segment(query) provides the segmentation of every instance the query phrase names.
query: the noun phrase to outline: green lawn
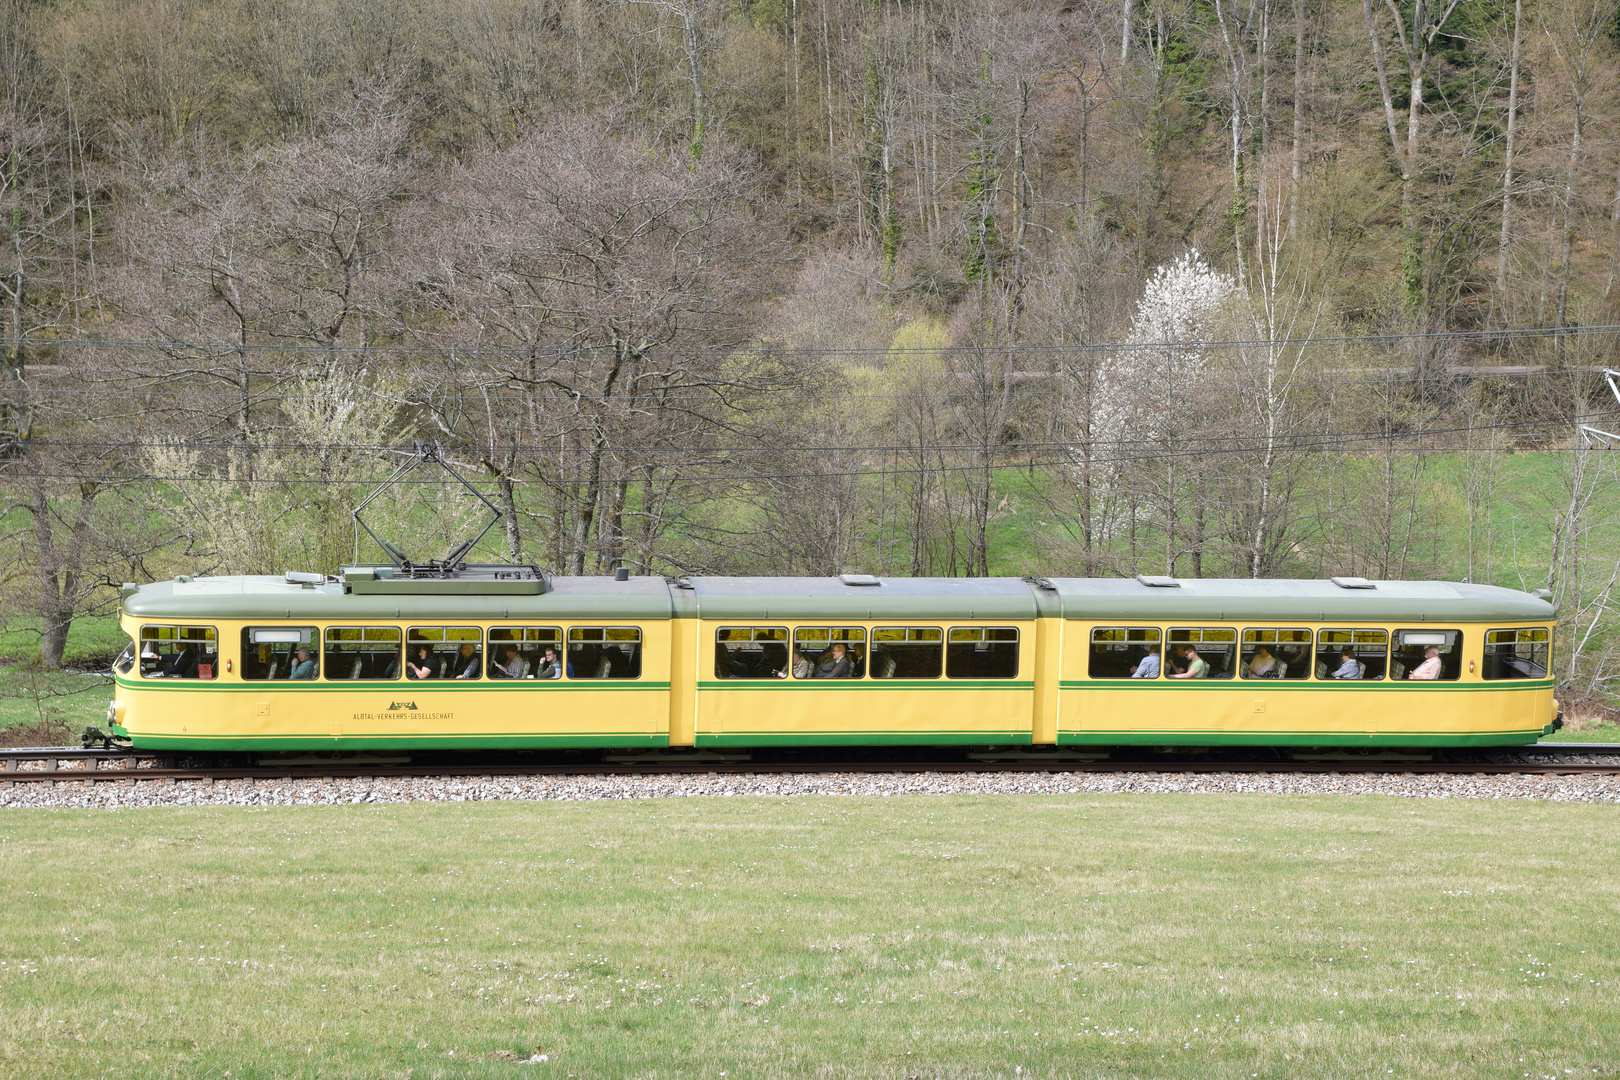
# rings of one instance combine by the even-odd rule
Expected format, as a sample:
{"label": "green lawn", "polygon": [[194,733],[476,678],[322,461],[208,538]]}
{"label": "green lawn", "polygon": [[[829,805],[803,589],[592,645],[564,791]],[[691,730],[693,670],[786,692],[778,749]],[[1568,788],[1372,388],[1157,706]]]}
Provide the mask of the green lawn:
{"label": "green lawn", "polygon": [[[104,669],[129,641],[114,615],[80,616],[71,625],[64,650],[64,663],[69,666],[82,666]],[[0,634],[0,657],[21,658],[37,657],[40,646],[40,628],[38,619],[20,619],[9,622]]]}
{"label": "green lawn", "polygon": [[[0,1076],[218,1077],[699,1076],[1567,1077],[1619,1075],[1620,843],[1616,807],[1515,801],[1416,801],[1380,797],[1074,796],[1055,798],[734,799],[124,811],[7,811],[0,825]],[[546,1065],[514,1065],[540,1047]]]}
{"label": "green lawn", "polygon": [[1583,726],[1579,730],[1566,727],[1543,737],[1542,741],[1551,742],[1614,743],[1620,743],[1620,723],[1593,722]]}
{"label": "green lawn", "polygon": [[0,746],[21,737],[24,744],[75,744],[86,726],[106,727],[106,708],[113,694],[109,681],[97,673],[66,671],[46,672],[25,662],[0,662]]}

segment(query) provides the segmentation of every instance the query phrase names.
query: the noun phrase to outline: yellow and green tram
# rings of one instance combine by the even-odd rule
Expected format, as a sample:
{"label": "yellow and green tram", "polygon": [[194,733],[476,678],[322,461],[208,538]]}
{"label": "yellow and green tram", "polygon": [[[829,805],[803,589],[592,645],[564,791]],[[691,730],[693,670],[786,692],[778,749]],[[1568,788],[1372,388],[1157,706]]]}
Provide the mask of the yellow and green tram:
{"label": "yellow and green tram", "polygon": [[602,748],[971,745],[1406,747],[1504,746],[1531,742],[1551,730],[1557,716],[1550,656],[1554,610],[1536,595],[1476,584],[1363,580],[1021,579],[548,577],[526,568],[475,567],[424,578],[369,565],[326,575],[179,578],[124,589],[121,622],[131,642],[116,664],[112,730],[140,748],[256,751],[463,748]]}

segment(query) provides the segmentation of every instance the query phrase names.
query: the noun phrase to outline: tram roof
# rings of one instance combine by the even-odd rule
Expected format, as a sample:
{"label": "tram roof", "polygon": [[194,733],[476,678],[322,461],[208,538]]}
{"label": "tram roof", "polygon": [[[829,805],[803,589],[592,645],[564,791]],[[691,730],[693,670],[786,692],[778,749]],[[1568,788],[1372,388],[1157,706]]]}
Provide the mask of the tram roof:
{"label": "tram roof", "polygon": [[588,618],[593,619],[670,619],[672,612],[670,589],[662,577],[634,577],[622,582],[609,577],[568,577],[551,579],[545,592],[537,594],[376,594],[346,593],[342,584],[331,580],[319,585],[295,584],[274,576],[225,576],[155,582],[123,596],[123,611],[139,617],[179,620],[197,618],[240,619],[412,620],[455,619],[475,620]]}
{"label": "tram roof", "polygon": [[693,577],[681,581],[690,585],[696,611],[704,619],[738,620],[751,619],[986,619],[1029,620],[1037,616],[1037,601],[1029,585],[1017,578],[872,578],[868,584],[850,584],[841,578]]}
{"label": "tram roof", "polygon": [[1079,620],[1192,621],[1505,622],[1553,619],[1553,605],[1524,592],[1470,583],[1379,581],[1366,588],[1344,588],[1323,579],[1176,579],[1173,585],[1150,585],[1139,579],[883,578],[856,585],[845,578],[687,577],[672,583],[658,577],[560,577],[550,579],[544,593],[528,595],[475,594],[433,595],[347,593],[339,581],[303,585],[272,576],[207,577],[156,582],[125,591],[122,608],[128,615],[156,619],[486,620],[629,619],[654,620],[695,616],[711,620],[1030,619],[1040,615]]}
{"label": "tram roof", "polygon": [[1406,621],[1437,622],[1544,621],[1555,617],[1553,605],[1528,593],[1487,585],[1433,581],[1376,581],[1359,588],[1344,588],[1327,579],[1174,579],[1174,586],[1154,586],[1134,578],[1111,579],[1047,578],[1060,602],[1063,615],[1068,619],[1164,621],[1178,619],[1206,621],[1257,620],[1318,622],[1336,620],[1376,622]]}

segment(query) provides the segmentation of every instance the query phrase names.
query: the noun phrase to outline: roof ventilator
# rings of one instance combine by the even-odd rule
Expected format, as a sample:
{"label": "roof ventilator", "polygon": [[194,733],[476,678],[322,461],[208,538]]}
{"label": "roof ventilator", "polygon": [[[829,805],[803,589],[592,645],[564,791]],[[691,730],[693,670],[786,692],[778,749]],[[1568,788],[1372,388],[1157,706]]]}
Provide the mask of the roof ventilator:
{"label": "roof ventilator", "polygon": [[1370,590],[1378,588],[1375,583],[1363,577],[1349,576],[1336,576],[1329,579],[1331,583],[1342,589],[1365,589]]}
{"label": "roof ventilator", "polygon": [[1057,587],[1047,577],[1027,576],[1023,579],[1026,582],[1046,591],[1057,591]]}
{"label": "roof ventilator", "polygon": [[845,573],[839,575],[839,580],[847,586],[881,586],[880,580],[875,575]]}
{"label": "roof ventilator", "polygon": [[300,585],[306,587],[312,587],[326,583],[325,575],[318,573],[288,570],[284,575],[286,583]]}
{"label": "roof ventilator", "polygon": [[1181,588],[1181,583],[1173,577],[1164,575],[1151,575],[1137,574],[1134,579],[1146,586],[1156,588]]}
{"label": "roof ventilator", "polygon": [[617,582],[628,582],[630,578],[630,573],[628,568],[624,567],[617,567],[614,572],[614,580]]}

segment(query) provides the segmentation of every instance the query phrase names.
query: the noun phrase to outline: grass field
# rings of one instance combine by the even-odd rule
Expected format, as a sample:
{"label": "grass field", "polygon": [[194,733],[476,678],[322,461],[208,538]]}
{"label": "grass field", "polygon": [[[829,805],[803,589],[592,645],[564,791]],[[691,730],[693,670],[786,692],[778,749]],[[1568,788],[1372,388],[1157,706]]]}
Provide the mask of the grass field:
{"label": "grass field", "polygon": [[55,1077],[735,1077],[1551,1077],[1620,1075],[1620,834],[1615,806],[1365,797],[1075,796],[1056,798],[735,799],[127,811],[7,811],[0,822],[0,1076]]}

